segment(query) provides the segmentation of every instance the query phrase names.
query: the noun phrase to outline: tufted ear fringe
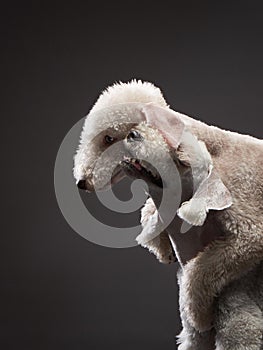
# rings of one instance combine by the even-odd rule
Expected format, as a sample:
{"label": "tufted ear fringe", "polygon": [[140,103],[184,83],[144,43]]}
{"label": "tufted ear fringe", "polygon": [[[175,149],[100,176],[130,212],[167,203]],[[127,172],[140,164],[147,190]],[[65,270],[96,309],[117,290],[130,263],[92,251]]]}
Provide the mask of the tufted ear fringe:
{"label": "tufted ear fringe", "polygon": [[201,226],[204,224],[207,214],[211,210],[222,210],[227,208],[232,205],[232,199],[231,195],[229,191],[224,184],[215,170],[211,170],[210,174],[203,181],[200,185],[197,190],[189,201],[183,203],[177,212],[178,216],[185,221],[190,224],[196,226]]}
{"label": "tufted ear fringe", "polygon": [[213,162],[210,154],[204,142],[198,140],[195,136],[186,131],[182,138],[182,143],[177,151],[178,158],[192,170],[194,190],[192,198],[188,201],[183,203],[177,212],[178,216],[190,225],[198,226],[202,226],[206,219],[209,210],[222,210],[232,206],[232,197],[229,191],[222,181],[216,170],[213,166]]}

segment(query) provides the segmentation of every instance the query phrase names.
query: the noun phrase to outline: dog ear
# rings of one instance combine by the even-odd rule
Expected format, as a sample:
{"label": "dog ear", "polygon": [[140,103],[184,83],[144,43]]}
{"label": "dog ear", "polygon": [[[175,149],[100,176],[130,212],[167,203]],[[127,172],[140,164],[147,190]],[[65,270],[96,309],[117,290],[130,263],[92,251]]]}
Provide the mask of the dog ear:
{"label": "dog ear", "polygon": [[167,142],[172,148],[177,149],[180,143],[185,126],[184,122],[182,121],[180,117],[177,113],[170,109],[161,107],[151,103],[145,105],[141,108],[147,123],[157,128],[161,133]]}
{"label": "dog ear", "polygon": [[204,142],[198,140],[186,127],[179,114],[170,109],[161,107],[151,103],[143,106],[142,111],[147,123],[157,128],[163,136],[166,141],[175,151],[180,161],[187,166],[191,167],[194,185],[194,193],[192,198],[188,201],[183,203],[177,212],[178,216],[190,225],[201,226],[204,224],[207,214],[209,210],[222,210],[232,205],[232,198],[230,193],[213,167],[211,156]]}
{"label": "dog ear", "polygon": [[227,189],[213,165],[211,156],[203,142],[197,140],[194,135],[191,136],[192,142],[195,138],[196,141],[190,143],[184,144],[189,138],[190,133],[184,133],[188,137],[184,137],[183,143],[180,146],[180,150],[177,154],[179,158],[184,162],[186,159],[186,163],[191,169],[192,174],[194,191],[193,196],[189,201],[183,203],[177,212],[178,216],[189,224],[196,226],[203,226],[209,210],[222,210],[232,206],[232,197],[228,189]]}

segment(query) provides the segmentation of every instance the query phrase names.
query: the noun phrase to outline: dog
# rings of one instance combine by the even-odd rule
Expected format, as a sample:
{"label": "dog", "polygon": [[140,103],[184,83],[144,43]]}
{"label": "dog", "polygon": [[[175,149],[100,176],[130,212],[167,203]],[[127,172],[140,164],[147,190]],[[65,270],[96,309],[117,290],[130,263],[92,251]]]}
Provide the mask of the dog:
{"label": "dog", "polygon": [[180,310],[183,328],[178,340],[180,350],[206,349],[229,350],[241,349],[260,350],[262,346],[263,328],[263,285],[262,281],[263,239],[263,141],[249,136],[223,130],[174,111],[168,106],[159,88],[150,83],[133,80],[128,83],[115,84],[102,93],[86,118],[79,145],[74,161],[74,175],[79,188],[89,191],[102,190],[118,182],[125,176],[142,179],[147,183],[149,196],[142,211],[142,232],[137,238],[138,243],[147,248],[163,263],[180,262],[181,268],[178,274],[178,281],[180,289]]}

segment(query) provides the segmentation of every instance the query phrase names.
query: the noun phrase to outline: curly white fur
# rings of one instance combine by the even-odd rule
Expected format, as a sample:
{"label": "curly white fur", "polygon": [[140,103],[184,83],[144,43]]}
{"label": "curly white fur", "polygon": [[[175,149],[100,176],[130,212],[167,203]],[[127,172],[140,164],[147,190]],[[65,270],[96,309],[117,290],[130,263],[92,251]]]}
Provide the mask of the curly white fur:
{"label": "curly white fur", "polygon": [[[133,81],[126,84],[120,83],[109,88],[101,95],[88,116],[84,126],[78,151],[75,158],[74,174],[77,181],[85,179],[90,189],[101,188],[108,182],[108,176],[118,164],[121,159],[115,159],[116,152],[110,154],[96,167],[96,162],[107,148],[103,142],[104,134],[109,133],[121,143],[123,156],[127,150],[138,156],[140,153],[151,155],[154,165],[158,164],[165,171],[168,154],[172,156],[179,169],[183,180],[187,183],[189,176],[188,170],[200,155],[201,160],[197,165],[197,176],[201,175],[201,168],[208,174],[190,196],[186,185],[183,193],[185,197],[181,204],[174,226],[167,227],[157,238],[154,231],[161,226],[156,206],[158,196],[148,199],[142,212],[143,235],[137,239],[163,262],[167,263],[175,261],[174,250],[178,250],[178,254],[186,252],[186,258],[178,277],[180,289],[180,310],[184,329],[179,337],[180,350],[214,349],[221,350],[260,350],[262,346],[263,328],[263,262],[263,141],[247,136],[219,129],[170,110],[159,89],[149,83]],[[203,145],[203,151],[197,151],[186,139],[180,138],[178,147],[173,147],[169,138],[178,131],[171,127],[168,134],[163,131],[161,121],[155,125],[147,124],[147,114],[142,106],[152,102],[152,109],[156,112],[173,117],[183,123],[185,130]],[[135,149],[128,149],[125,139],[132,127],[143,134],[145,141]],[[190,231],[182,235],[180,229],[184,220],[193,225]],[[195,241],[198,251],[188,249]],[[168,239],[173,229],[174,241]],[[201,157],[202,152],[207,153],[209,157]],[[205,159],[212,159],[205,166]],[[152,239],[145,241],[145,235]],[[199,250],[198,242],[203,242]],[[202,189],[201,183],[206,183]],[[150,142],[149,148],[146,141]]]}

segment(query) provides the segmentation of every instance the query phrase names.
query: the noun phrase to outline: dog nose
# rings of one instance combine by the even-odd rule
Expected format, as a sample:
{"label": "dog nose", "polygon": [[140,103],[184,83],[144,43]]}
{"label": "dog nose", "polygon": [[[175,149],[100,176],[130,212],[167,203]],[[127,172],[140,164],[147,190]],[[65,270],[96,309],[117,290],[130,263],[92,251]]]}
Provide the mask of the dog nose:
{"label": "dog nose", "polygon": [[79,189],[86,190],[86,180],[80,180],[77,182],[77,186]]}

